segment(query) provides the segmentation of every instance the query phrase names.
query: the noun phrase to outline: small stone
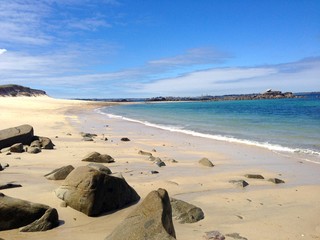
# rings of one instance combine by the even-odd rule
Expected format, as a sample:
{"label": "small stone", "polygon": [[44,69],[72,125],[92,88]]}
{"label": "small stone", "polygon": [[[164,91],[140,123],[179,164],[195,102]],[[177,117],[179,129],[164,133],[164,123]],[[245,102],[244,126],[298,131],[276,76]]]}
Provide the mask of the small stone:
{"label": "small stone", "polygon": [[163,167],[167,165],[160,159],[161,160],[158,160],[154,163],[159,167]]}
{"label": "small stone", "polygon": [[121,138],[121,141],[127,142],[131,140],[130,139],[126,137],[122,137],[124,138]]}
{"label": "small stone", "polygon": [[169,160],[172,162],[170,163],[178,163],[178,161],[174,159]]}
{"label": "small stone", "polygon": [[207,167],[214,167],[214,166],[211,161],[207,158],[203,158],[198,161],[199,163],[200,164]]}
{"label": "small stone", "polygon": [[209,232],[205,232],[205,235],[203,236],[205,240],[225,240],[225,236],[220,233],[221,232],[215,231],[211,231]]}
{"label": "small stone", "polygon": [[22,185],[13,183],[0,183],[0,190],[13,188],[22,187]]}
{"label": "small stone", "polygon": [[245,177],[253,179],[264,179],[264,177],[262,175],[258,174],[246,174]]}
{"label": "small stone", "polygon": [[141,155],[145,155],[151,157],[152,155],[152,153],[140,150],[140,151],[137,153]]}
{"label": "small stone", "polygon": [[104,141],[108,141],[108,138],[104,138]]}
{"label": "small stone", "polygon": [[160,172],[153,170],[152,169],[151,174],[158,174]]}
{"label": "small stone", "polygon": [[232,233],[230,234],[226,234],[227,237],[230,237],[234,239],[245,240],[249,240],[246,238],[239,235],[241,234],[237,233]]}
{"label": "small stone", "polygon": [[284,183],[286,182],[282,180],[277,178],[271,178],[267,180],[276,184],[279,184]]}
{"label": "small stone", "polygon": [[249,185],[249,183],[244,180],[230,180],[229,182],[233,184],[241,187],[245,187]]}

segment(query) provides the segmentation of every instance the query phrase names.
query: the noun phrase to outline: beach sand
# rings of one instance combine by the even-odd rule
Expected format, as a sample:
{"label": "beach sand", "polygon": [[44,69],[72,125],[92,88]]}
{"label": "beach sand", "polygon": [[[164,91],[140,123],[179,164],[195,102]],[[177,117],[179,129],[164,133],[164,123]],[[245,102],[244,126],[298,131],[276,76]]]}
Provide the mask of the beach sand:
{"label": "beach sand", "polygon": [[[202,239],[205,232],[216,230],[224,234],[227,239],[236,239],[225,235],[237,233],[248,240],[265,239],[320,239],[320,165],[300,160],[293,156],[284,156],[262,148],[207,139],[166,131],[119,119],[111,119],[95,112],[94,109],[108,104],[102,103],[54,99],[47,97],[25,97],[11,98],[0,98],[0,109],[1,129],[17,126],[23,124],[29,124],[34,127],[35,135],[50,137],[56,146],[54,150],[43,150],[40,154],[17,153],[10,155],[0,154],[0,163],[7,163],[11,166],[0,172],[0,182],[15,182],[24,186],[20,188],[1,190],[5,195],[48,205],[57,209],[61,225],[51,231],[32,233],[21,233],[18,229],[0,232],[0,239],[103,239],[137,206],[134,205],[111,214],[95,217],[89,217],[69,207],[65,208],[60,206],[61,200],[57,198],[53,192],[61,183],[61,181],[49,181],[43,175],[57,168],[70,164],[76,167],[88,164],[80,160],[87,154],[93,151],[111,155],[116,161],[106,165],[114,172],[120,172],[143,199],[151,191],[160,188],[166,189],[171,197],[183,200],[202,208],[206,217],[197,223],[181,224],[174,219],[174,223],[177,239],[184,240]],[[145,157],[138,154],[138,150],[149,151],[156,150],[153,155],[162,159],[168,165],[160,168]],[[99,134],[93,142],[82,141],[80,131]],[[204,157],[208,158],[216,165],[212,168],[200,166],[197,161]],[[242,189],[228,182],[239,179],[246,180],[250,185]],[[262,174],[266,180],[246,179],[244,175],[250,173]],[[275,177],[285,180],[284,184],[273,184],[266,179]],[[119,141],[123,137],[127,137],[132,141],[126,142]],[[150,170],[157,170],[160,174],[151,174]],[[178,163],[172,163],[170,159],[176,159]],[[103,140],[107,137],[108,141]]]}

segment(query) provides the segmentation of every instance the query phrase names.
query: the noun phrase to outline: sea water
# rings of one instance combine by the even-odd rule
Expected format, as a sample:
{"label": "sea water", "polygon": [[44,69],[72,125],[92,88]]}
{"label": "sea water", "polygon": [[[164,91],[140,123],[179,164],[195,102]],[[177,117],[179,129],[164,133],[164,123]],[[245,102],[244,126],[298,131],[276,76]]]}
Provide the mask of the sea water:
{"label": "sea water", "polygon": [[152,127],[160,128],[168,131],[179,132],[189,135],[229,142],[251,145],[267,149],[281,153],[289,153],[298,155],[303,159],[311,161],[316,163],[320,163],[320,95],[306,95],[301,98],[285,99],[255,100],[228,101],[188,102],[176,102],[144,103],[120,105],[99,109],[98,112],[106,115],[112,118],[120,118],[129,121],[134,121]]}

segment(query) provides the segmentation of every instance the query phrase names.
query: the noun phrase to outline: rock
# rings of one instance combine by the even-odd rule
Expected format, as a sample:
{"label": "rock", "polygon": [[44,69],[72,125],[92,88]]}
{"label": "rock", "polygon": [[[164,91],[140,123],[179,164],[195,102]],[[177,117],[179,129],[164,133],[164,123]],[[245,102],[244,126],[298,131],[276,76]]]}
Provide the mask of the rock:
{"label": "rock", "polygon": [[229,182],[240,187],[245,187],[249,185],[249,183],[244,180],[230,180]]}
{"label": "rock", "polygon": [[[26,229],[21,229],[22,232],[28,229],[35,231],[45,231],[53,228],[58,226],[58,215],[55,209],[53,209],[48,206],[41,204],[34,203],[19,199],[9,197],[4,195],[5,194],[0,193],[0,231],[4,230],[8,230],[23,227],[29,225]],[[35,225],[40,227],[30,227]]]}
{"label": "rock", "polygon": [[230,234],[226,234],[227,237],[230,237],[234,239],[245,240],[249,240],[246,238],[239,235],[241,234],[237,233],[232,233]]}
{"label": "rock", "polygon": [[201,208],[195,206],[184,201],[172,198],[170,198],[170,200],[172,208],[172,215],[181,223],[192,223],[197,222],[204,218],[204,214]]}
{"label": "rock", "polygon": [[13,145],[10,147],[10,152],[19,153],[25,152],[24,151],[23,144],[21,143],[17,143]]}
{"label": "rock", "polygon": [[4,170],[1,164],[0,165],[0,171],[3,171]]}
{"label": "rock", "polygon": [[126,239],[135,240],[140,240],[144,239],[153,240],[171,240],[176,239],[175,231],[172,220],[172,212],[169,197],[167,191],[163,189],[158,189],[157,191],[153,191],[149,193],[141,204],[134,209],[124,221],[114,229],[114,231],[104,240],[122,240]]}
{"label": "rock", "polygon": [[54,145],[55,146],[51,140],[50,138],[46,137],[39,137],[39,140],[41,145],[40,145],[42,149],[54,149]]}
{"label": "rock", "polygon": [[121,141],[127,142],[131,140],[130,139],[126,137],[122,137],[124,138],[121,138]]}
{"label": "rock", "polygon": [[155,162],[155,163],[158,167],[162,167],[166,166],[165,162],[164,162],[160,159]]}
{"label": "rock", "polygon": [[34,135],[33,127],[29,125],[22,125],[20,126],[19,126],[2,130],[0,130],[0,149],[12,146],[12,145],[17,143],[21,143],[25,145],[29,145],[32,141]]}
{"label": "rock", "polygon": [[23,187],[19,184],[17,184],[10,182],[12,183],[0,183],[0,190],[12,188]]}
{"label": "rock", "polygon": [[152,170],[149,172],[152,174],[158,174],[160,172]]}
{"label": "rock", "polygon": [[81,135],[83,138],[92,138],[97,137],[97,134],[85,133],[82,132]]}
{"label": "rock", "polygon": [[40,148],[41,146],[40,141],[39,140],[35,140],[31,142],[30,147],[36,147]]}
{"label": "rock", "polygon": [[152,155],[152,153],[140,150],[138,153],[138,154],[147,156],[151,157]]}
{"label": "rock", "polygon": [[3,169],[7,168],[8,166],[9,168],[9,164],[7,163],[0,163],[0,165],[2,168]]}
{"label": "rock", "polygon": [[224,237],[220,232],[216,231],[209,231],[211,232],[206,232],[204,236],[204,239],[207,240],[223,240],[225,239],[225,235]]}
{"label": "rock", "polygon": [[124,179],[105,174],[90,167],[86,166],[82,166],[77,168],[70,173],[59,188],[55,190],[57,197],[63,200],[71,207],[90,216],[96,216],[104,212],[113,211],[124,207],[129,204],[136,202],[140,199],[139,195],[136,192]]}
{"label": "rock", "polygon": [[107,167],[102,164],[96,163],[91,163],[86,166],[88,166],[92,168],[97,170],[106,174],[112,174],[111,170]]}
{"label": "rock", "polygon": [[106,154],[101,154],[97,152],[92,152],[88,154],[81,160],[84,161],[90,162],[105,163],[110,163],[114,162],[114,159],[110,156]]}
{"label": "rock", "polygon": [[74,167],[71,165],[67,165],[69,166],[64,166],[60,168],[56,169],[49,173],[45,175],[44,176],[49,180],[64,180],[70,173],[70,172],[74,170]]}
{"label": "rock", "polygon": [[267,180],[276,184],[279,184],[284,183],[286,182],[282,180],[277,178],[271,178]]}
{"label": "rock", "polygon": [[58,218],[58,213],[56,209],[54,208],[51,208],[47,209],[43,216],[39,219],[24,227],[19,230],[22,232],[31,232],[46,231],[53,228],[58,226],[59,225]]}
{"label": "rock", "polygon": [[264,177],[262,175],[258,174],[246,174],[245,177],[253,179],[264,179]]}
{"label": "rock", "polygon": [[174,159],[170,159],[170,162],[173,163],[178,163],[178,161]]}
{"label": "rock", "polygon": [[211,161],[207,158],[203,158],[198,161],[199,163],[200,164],[207,167],[214,167],[214,166]]}
{"label": "rock", "polygon": [[34,154],[40,153],[41,152],[41,148],[37,147],[27,147],[26,151],[29,153]]}

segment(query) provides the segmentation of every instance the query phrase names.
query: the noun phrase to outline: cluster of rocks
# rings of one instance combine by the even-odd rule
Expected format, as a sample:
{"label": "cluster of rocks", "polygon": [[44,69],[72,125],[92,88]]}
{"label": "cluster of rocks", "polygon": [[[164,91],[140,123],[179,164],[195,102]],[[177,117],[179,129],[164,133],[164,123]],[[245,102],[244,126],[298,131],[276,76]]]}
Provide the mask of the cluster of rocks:
{"label": "cluster of rocks", "polygon": [[7,154],[14,153],[20,153],[24,152],[33,153],[39,153],[43,149],[54,149],[54,145],[50,138],[44,137],[35,136],[33,127],[26,124],[19,126],[2,130],[0,130],[0,148],[2,153],[7,151]]}
{"label": "cluster of rocks", "polygon": [[[250,184],[246,181],[242,179],[238,180],[230,180],[229,182],[236,185],[236,186],[243,187],[243,188],[249,185]],[[244,176],[249,179],[257,179],[264,180],[265,178],[260,174],[245,174]],[[267,181],[271,182],[275,184],[278,184],[285,183],[285,181],[281,179],[277,178],[269,178]]]}

